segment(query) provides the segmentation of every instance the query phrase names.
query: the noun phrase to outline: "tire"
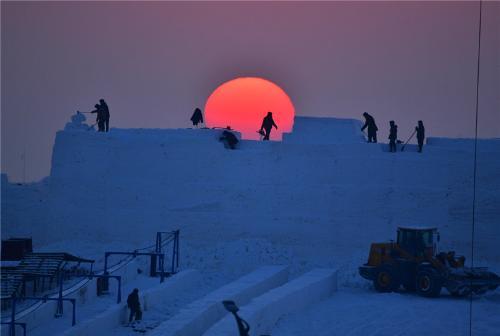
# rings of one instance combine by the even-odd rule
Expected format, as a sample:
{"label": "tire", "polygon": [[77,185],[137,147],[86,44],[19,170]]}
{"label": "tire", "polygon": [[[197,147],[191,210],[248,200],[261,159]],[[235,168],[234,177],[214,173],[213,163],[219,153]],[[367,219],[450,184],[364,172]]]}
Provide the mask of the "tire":
{"label": "tire", "polygon": [[417,273],[416,280],[416,285],[417,293],[422,296],[429,297],[439,297],[442,287],[442,280],[440,276],[436,272],[432,270],[422,270]]}
{"label": "tire", "polygon": [[381,266],[376,270],[375,277],[373,281],[375,289],[380,292],[390,292],[394,291],[398,289],[400,285],[399,279],[396,272],[393,267],[387,266]]}
{"label": "tire", "polygon": [[[490,272],[490,278],[493,280],[498,280],[500,277],[494,273]],[[494,291],[500,286],[497,284],[494,285],[490,285],[488,289]]]}

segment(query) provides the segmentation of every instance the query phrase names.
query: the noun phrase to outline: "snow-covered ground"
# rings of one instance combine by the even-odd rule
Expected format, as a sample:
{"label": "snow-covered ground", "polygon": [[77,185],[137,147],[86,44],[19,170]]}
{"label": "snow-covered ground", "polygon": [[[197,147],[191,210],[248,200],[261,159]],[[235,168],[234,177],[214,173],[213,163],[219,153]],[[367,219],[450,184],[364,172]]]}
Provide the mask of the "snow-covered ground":
{"label": "snow-covered ground", "polygon": [[[397,226],[436,226],[441,232],[440,250],[454,250],[471,260],[471,245],[473,148],[471,140],[430,138],[422,154],[416,153],[414,146],[407,146],[404,152],[388,153],[385,144],[365,144],[360,129],[360,121],[335,119],[295,118],[295,133],[284,136],[283,142],[242,141],[237,151],[226,150],[218,140],[220,130],[128,130],[114,129],[106,135],[88,131],[76,120],[57,135],[53,154],[51,175],[41,182],[27,185],[9,184],[2,175],[2,236],[33,236],[35,250],[62,251],[97,260],[99,269],[105,251],[134,249],[153,244],[156,231],[181,230],[181,267],[199,269],[204,279],[195,291],[178,294],[178,306],[155,307],[148,315],[155,321],[168,319],[181,306],[263,265],[289,265],[292,279],[315,267],[338,268],[339,290],[331,298],[309,309],[281,318],[272,335],[421,335],[424,330],[431,335],[468,335],[469,301],[447,297],[431,300],[404,293],[381,294],[374,292],[370,283],[358,276],[357,267],[367,261],[370,243],[394,240]],[[478,151],[474,259],[474,266],[487,266],[500,274],[500,255],[497,250],[500,236],[500,139],[479,140]],[[495,335],[499,329],[500,295],[498,291],[472,301],[474,335]],[[139,281],[130,286],[147,286],[148,280]],[[129,329],[119,328],[114,334],[130,333]],[[79,317],[83,320],[90,318],[93,312]]]}

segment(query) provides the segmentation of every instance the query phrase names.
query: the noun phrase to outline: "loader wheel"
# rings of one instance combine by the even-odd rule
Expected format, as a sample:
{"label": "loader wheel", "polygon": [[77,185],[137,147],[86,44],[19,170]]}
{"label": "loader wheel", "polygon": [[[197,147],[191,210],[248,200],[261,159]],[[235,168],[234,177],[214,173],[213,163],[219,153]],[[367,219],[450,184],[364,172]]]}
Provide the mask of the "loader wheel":
{"label": "loader wheel", "polygon": [[416,284],[417,293],[422,296],[429,297],[439,297],[442,286],[442,280],[437,273],[431,270],[423,270],[417,273]]}
{"label": "loader wheel", "polygon": [[380,292],[390,292],[394,291],[398,289],[400,284],[397,275],[395,271],[392,267],[386,266],[382,266],[377,270],[375,278],[373,281],[375,289]]}
{"label": "loader wheel", "polygon": [[[494,273],[491,273],[490,271],[490,278],[494,280],[496,280],[500,278],[499,276]],[[493,285],[490,285],[488,289],[493,291],[497,289],[500,286],[497,284]]]}

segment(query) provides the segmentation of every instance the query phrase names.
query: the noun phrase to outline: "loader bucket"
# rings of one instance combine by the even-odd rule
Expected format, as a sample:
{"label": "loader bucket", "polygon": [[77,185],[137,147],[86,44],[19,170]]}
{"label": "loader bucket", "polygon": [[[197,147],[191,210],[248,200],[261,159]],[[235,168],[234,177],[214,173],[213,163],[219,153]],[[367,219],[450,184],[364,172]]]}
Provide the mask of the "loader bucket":
{"label": "loader bucket", "polygon": [[464,268],[466,267],[450,272],[446,285],[447,290],[454,296],[468,296],[471,292],[478,295],[483,294],[489,290],[496,290],[500,285],[500,277],[494,273],[487,270],[487,268]]}

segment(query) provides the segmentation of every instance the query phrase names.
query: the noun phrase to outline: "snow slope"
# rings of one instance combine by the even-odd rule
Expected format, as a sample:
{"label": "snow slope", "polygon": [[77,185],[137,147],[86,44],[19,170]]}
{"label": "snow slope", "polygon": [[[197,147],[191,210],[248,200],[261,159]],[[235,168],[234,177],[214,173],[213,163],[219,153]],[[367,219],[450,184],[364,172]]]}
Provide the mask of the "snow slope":
{"label": "snow slope", "polygon": [[[385,297],[390,297],[396,307],[431,317],[436,311],[456,304],[448,299],[423,305],[408,305],[408,301],[421,302],[400,294],[374,295],[371,285],[357,274],[357,267],[366,261],[370,242],[394,239],[397,226],[421,225],[438,227],[441,233],[441,249],[454,250],[470,259],[471,242],[473,151],[470,140],[430,139],[420,155],[410,145],[404,152],[387,153],[385,144],[365,144],[359,129],[361,123],[355,120],[299,118],[295,120],[293,133],[285,135],[283,142],[241,141],[238,150],[227,150],[218,140],[221,130],[197,129],[162,130],[142,129],[113,129],[107,134],[89,131],[76,119],[57,135],[53,153],[51,175],[40,183],[25,185],[2,184],[2,237],[28,235],[33,236],[35,247],[47,250],[64,250],[100,260],[110,244],[124,248],[150,244],[156,231],[181,230],[181,265],[204,272],[209,282],[221,284],[250,271],[259,265],[274,264],[290,264],[292,277],[316,267],[339,267],[339,290],[345,289],[344,301],[353,303],[339,319],[346,325],[364,323],[359,330],[373,330],[368,326],[376,324],[373,334],[389,334],[382,320],[358,321],[357,316],[364,313],[354,297],[365,297],[384,307]],[[478,142],[475,242],[474,246],[475,266],[487,265],[500,274],[500,255],[497,248],[500,237],[500,139],[491,139]],[[499,294],[493,293],[474,303],[486,310],[500,308]],[[487,331],[498,325],[498,321],[487,314],[481,314],[474,319]],[[304,319],[293,317],[297,330],[308,325],[314,314],[305,312]],[[404,335],[419,335],[409,322],[398,327]],[[329,302],[318,317],[328,321]],[[276,333],[293,331],[278,324]],[[468,311],[464,305],[464,320]]]}

